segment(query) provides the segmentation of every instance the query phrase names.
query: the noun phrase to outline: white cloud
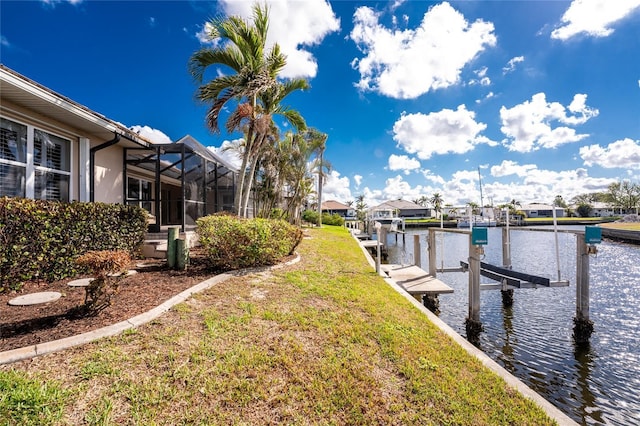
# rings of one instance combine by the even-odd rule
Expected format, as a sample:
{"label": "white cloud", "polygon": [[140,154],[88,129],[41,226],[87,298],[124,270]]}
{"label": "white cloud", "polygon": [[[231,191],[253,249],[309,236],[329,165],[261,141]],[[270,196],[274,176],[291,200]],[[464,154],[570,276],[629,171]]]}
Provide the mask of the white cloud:
{"label": "white cloud", "polygon": [[11,44],[5,36],[1,35],[0,36],[0,45],[4,47],[10,47],[11,45]]}
{"label": "white cloud", "polygon": [[[613,178],[598,178],[589,176],[587,169],[581,168],[563,171],[539,169],[533,164],[520,165],[512,161],[503,161],[500,165],[491,167],[491,174],[483,174],[483,202],[495,206],[509,202],[513,199],[524,204],[535,202],[550,202],[558,195],[562,195],[564,199],[569,200],[579,194],[606,191],[609,184],[617,180]],[[414,186],[400,175],[387,179],[382,190],[366,188],[362,192],[370,208],[385,201],[401,198],[407,200],[417,199],[423,195],[429,198],[436,192],[442,196],[444,203],[462,207],[469,202],[481,203],[477,168],[469,170],[458,170],[448,177],[444,178],[432,174],[428,184]],[[503,176],[513,176],[504,183]]]}
{"label": "white cloud", "polygon": [[596,144],[588,146],[581,147],[579,151],[581,157],[584,161],[585,165],[590,166],[597,165],[604,168],[619,168],[640,169],[640,140],[633,141],[630,137],[614,142],[605,147]]}
{"label": "white cloud", "polygon": [[353,176],[356,185],[356,189],[360,187],[363,177],[363,176],[357,174]]}
{"label": "white cloud", "polygon": [[201,44],[209,44],[214,45],[216,44],[216,40],[212,40],[209,36],[212,26],[210,22],[205,22],[207,23],[204,23],[200,31],[198,31],[195,35]]}
{"label": "white cloud", "polygon": [[490,167],[490,172],[493,177],[501,177],[513,175],[517,175],[519,177],[523,177],[527,175],[531,170],[537,169],[537,166],[532,164],[524,165],[520,165],[516,162],[508,160],[503,160],[501,164],[494,166]]}
{"label": "white cloud", "polygon": [[516,64],[523,62],[524,62],[524,56],[518,56],[513,58],[508,61],[507,66],[503,67],[503,73],[506,74],[511,72],[515,70]]}
{"label": "white cloud", "polygon": [[146,139],[155,144],[161,144],[172,143],[171,138],[161,131],[147,126],[134,125],[129,128],[138,134],[142,137]]}
{"label": "white cloud", "polygon": [[322,190],[323,195],[322,196],[323,201],[330,200],[337,200],[343,202],[349,201],[353,199],[350,189],[350,181],[347,176],[341,177],[341,174],[337,170],[332,170],[328,176]]}
{"label": "white cloud", "polygon": [[392,154],[389,158],[388,163],[388,167],[390,171],[403,170],[408,175],[412,170],[420,169],[420,161],[414,158],[411,158],[405,155],[398,155]]}
{"label": "white cloud", "polygon": [[640,0],[574,0],[561,18],[562,23],[560,27],[556,29],[551,33],[551,37],[555,39],[566,40],[572,37],[583,33],[589,36],[598,37],[606,37],[613,33],[612,25],[633,13],[633,11],[640,7]]}
{"label": "white cloud", "polygon": [[491,80],[490,79],[487,75],[488,68],[487,67],[483,67],[483,68],[473,71],[475,75],[476,73],[477,78],[469,81],[469,85],[474,85],[478,84],[483,86],[487,86],[491,84]]}
{"label": "white cloud", "polygon": [[[334,13],[329,3],[323,0],[269,0],[265,2],[269,8],[269,27],[267,41],[268,48],[277,42],[282,51],[287,57],[287,64],[279,76],[286,78],[299,77],[306,78],[312,78],[316,76],[318,67],[317,61],[308,48],[318,44],[329,34],[340,30],[340,21]],[[246,1],[222,0],[221,5],[226,15],[231,16],[240,16],[246,19],[251,19],[253,2]]]}
{"label": "white cloud", "polygon": [[428,159],[435,154],[457,153],[459,154],[471,151],[475,146],[481,143],[486,143],[494,146],[496,143],[479,134],[487,128],[486,124],[475,121],[475,112],[467,110],[464,105],[460,105],[456,110],[444,109],[440,111],[427,114],[403,114],[395,123],[393,129],[394,134],[393,138],[402,149],[411,154],[417,154],[418,158],[424,160]]}
{"label": "white cloud", "polygon": [[512,151],[523,152],[530,152],[542,148],[553,148],[566,143],[576,142],[585,138],[588,134],[577,134],[575,129],[562,126],[551,129],[551,122],[573,125],[582,124],[599,114],[598,110],[586,106],[586,94],[576,94],[567,109],[575,115],[568,115],[564,106],[557,102],[547,102],[545,93],[539,93],[532,96],[531,100],[508,109],[503,105],[500,110],[500,115],[502,122],[501,130],[507,137],[502,144]]}
{"label": "white cloud", "polygon": [[220,147],[213,147],[209,146],[208,149],[212,151],[225,160],[230,164],[239,170],[242,165],[242,158],[238,152],[237,148],[245,140],[241,139],[237,139],[229,142],[228,140],[223,141]]}
{"label": "white cloud", "polygon": [[421,170],[421,172],[425,179],[431,182],[436,185],[442,185],[446,182],[445,181],[441,176],[433,174],[430,170]]}
{"label": "white cloud", "polygon": [[399,175],[386,180],[386,185],[383,192],[384,201],[401,199],[410,200],[416,199],[420,197],[423,191],[423,187],[420,185],[413,187]]}
{"label": "white cloud", "polygon": [[61,3],[66,2],[72,5],[77,5],[83,2],[83,0],[41,0],[43,4],[48,5],[46,6],[54,7],[58,4]]}
{"label": "white cloud", "polygon": [[446,2],[430,8],[425,14],[419,27],[414,30],[408,29],[402,31],[395,28],[385,28],[379,21],[379,15],[370,7],[359,7],[354,14],[354,27],[349,37],[358,45],[364,56],[352,62],[352,66],[360,72],[360,81],[356,84],[360,89],[376,91],[393,98],[406,99],[415,98],[431,90],[448,87],[459,82],[461,70],[480,53],[487,48],[496,44],[493,24],[479,20],[471,24],[465,20],[464,16]]}

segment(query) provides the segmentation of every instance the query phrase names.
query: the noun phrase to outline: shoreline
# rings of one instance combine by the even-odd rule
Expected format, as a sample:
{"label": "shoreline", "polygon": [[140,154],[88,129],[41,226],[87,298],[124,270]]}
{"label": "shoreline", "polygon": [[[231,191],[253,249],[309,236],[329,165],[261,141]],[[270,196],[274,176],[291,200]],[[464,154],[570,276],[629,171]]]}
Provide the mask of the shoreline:
{"label": "shoreline", "polygon": [[[640,230],[619,229],[613,226],[607,226],[616,223],[610,220],[605,219],[597,220],[586,220],[583,218],[564,218],[558,221],[558,225],[600,225],[602,232],[602,237],[612,241],[640,245]],[[440,227],[440,222],[410,222],[405,222],[406,229],[418,229],[425,228]],[[545,220],[536,219],[535,221],[525,219],[522,224],[517,226],[527,227],[530,226],[544,226],[553,225],[553,219]],[[443,228],[456,228],[458,223],[454,220],[443,221]],[[504,224],[498,224],[497,227],[504,227]]]}

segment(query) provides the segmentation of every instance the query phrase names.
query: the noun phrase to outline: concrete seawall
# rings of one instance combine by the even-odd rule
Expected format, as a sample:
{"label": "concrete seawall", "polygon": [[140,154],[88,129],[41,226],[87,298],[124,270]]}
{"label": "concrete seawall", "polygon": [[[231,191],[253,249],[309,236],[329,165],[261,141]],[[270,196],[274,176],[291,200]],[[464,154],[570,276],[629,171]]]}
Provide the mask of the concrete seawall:
{"label": "concrete seawall", "polygon": [[622,241],[635,244],[640,244],[640,231],[636,231],[619,229],[605,227],[601,227],[602,231],[602,237],[608,238],[619,241]]}

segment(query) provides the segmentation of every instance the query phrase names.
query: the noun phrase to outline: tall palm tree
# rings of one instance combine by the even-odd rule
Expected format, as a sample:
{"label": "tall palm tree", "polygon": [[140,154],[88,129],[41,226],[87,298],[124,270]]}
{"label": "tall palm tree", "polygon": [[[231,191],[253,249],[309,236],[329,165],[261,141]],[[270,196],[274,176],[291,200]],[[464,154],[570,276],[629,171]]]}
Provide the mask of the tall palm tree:
{"label": "tall palm tree", "polygon": [[260,125],[255,126],[255,138],[251,155],[251,162],[249,174],[250,179],[244,186],[244,192],[242,195],[242,204],[245,217],[246,216],[251,190],[256,174],[256,168],[260,160],[263,156],[269,142],[274,142],[279,139],[279,131],[273,120],[273,115],[281,115],[298,132],[306,130],[306,124],[304,119],[298,111],[290,108],[281,104],[285,97],[297,90],[304,90],[310,87],[306,79],[292,79],[276,85],[266,90],[259,94],[257,108],[259,115]]}
{"label": "tall palm tree", "polygon": [[232,100],[238,101],[238,106],[226,122],[227,132],[237,130],[243,121],[248,124],[245,140],[245,147],[234,205],[237,214],[241,214],[241,204],[248,160],[253,147],[257,97],[277,84],[277,76],[286,64],[286,58],[277,43],[267,52],[265,48],[269,21],[267,7],[255,4],[253,8],[253,22],[248,21],[236,16],[211,20],[209,38],[223,41],[212,47],[204,48],[194,53],[189,60],[188,68],[192,76],[199,84],[203,82],[205,71],[212,66],[225,66],[233,70],[234,74],[219,76],[199,87],[196,96],[200,101],[211,104],[206,119],[209,128],[215,133],[219,133],[219,119],[222,109]]}
{"label": "tall palm tree", "polygon": [[331,168],[331,164],[324,159],[324,152],[326,148],[326,142],[328,135],[320,132],[315,129],[310,129],[307,131],[312,150],[317,153],[313,166],[317,170],[318,180],[318,189],[317,193],[318,197],[317,207],[318,213],[318,226],[322,226],[322,191],[325,179]]}
{"label": "tall palm tree", "polygon": [[366,218],[366,210],[368,207],[365,201],[365,197],[364,194],[361,194],[356,197],[356,205],[357,219],[363,222]]}

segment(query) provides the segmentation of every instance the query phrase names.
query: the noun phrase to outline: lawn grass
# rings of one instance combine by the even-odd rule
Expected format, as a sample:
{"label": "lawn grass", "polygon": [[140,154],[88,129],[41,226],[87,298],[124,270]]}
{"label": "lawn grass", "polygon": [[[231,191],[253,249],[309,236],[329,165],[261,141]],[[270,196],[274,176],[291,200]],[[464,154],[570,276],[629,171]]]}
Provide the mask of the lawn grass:
{"label": "lawn grass", "polygon": [[639,231],[640,233],[640,222],[626,222],[628,223],[620,222],[615,222],[617,223],[612,223],[602,224],[601,227],[606,227],[606,228],[622,230],[635,231]]}
{"label": "lawn grass", "polygon": [[99,425],[132,424],[147,425],[204,424],[208,425],[315,424],[364,425],[377,424],[534,425],[554,424],[539,407],[512,389],[433,325],[428,318],[375,274],[358,246],[345,229],[325,226],[322,230],[312,229],[299,248],[301,262],[284,268],[235,277],[189,299],[150,324],[131,332],[67,351],[0,368],[0,423],[11,425],[82,424]]}

